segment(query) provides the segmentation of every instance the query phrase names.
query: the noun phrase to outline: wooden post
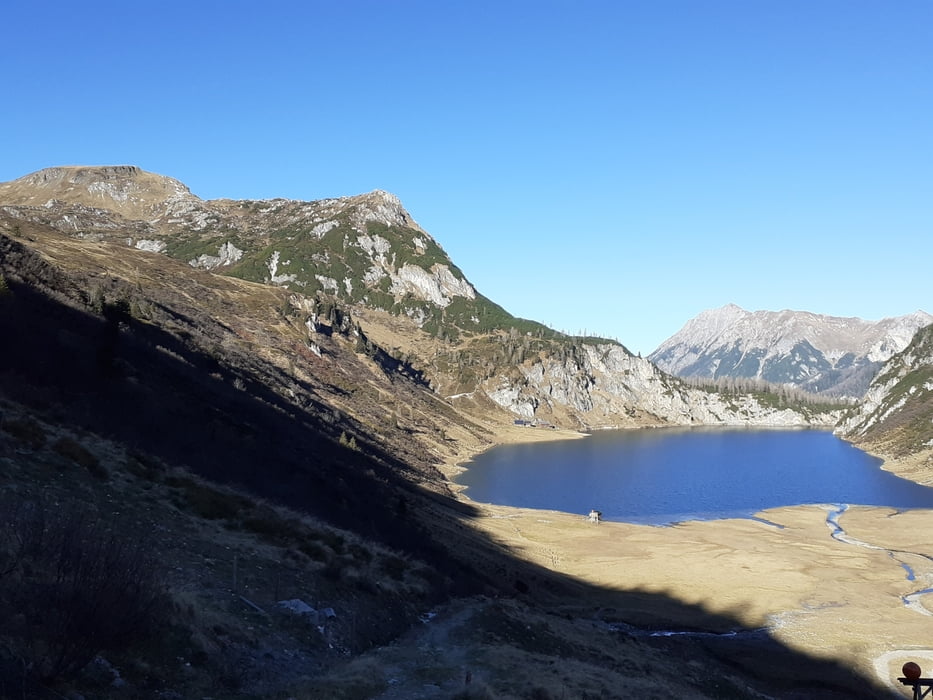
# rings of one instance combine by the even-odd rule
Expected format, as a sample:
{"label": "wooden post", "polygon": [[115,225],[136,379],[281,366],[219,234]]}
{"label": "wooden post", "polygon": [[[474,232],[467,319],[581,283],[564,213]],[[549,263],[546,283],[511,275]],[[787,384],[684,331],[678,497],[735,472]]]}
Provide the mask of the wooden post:
{"label": "wooden post", "polygon": [[911,679],[903,677],[897,679],[904,685],[912,687],[913,692],[912,696],[913,700],[921,700],[929,695],[933,689],[933,678],[919,678]]}

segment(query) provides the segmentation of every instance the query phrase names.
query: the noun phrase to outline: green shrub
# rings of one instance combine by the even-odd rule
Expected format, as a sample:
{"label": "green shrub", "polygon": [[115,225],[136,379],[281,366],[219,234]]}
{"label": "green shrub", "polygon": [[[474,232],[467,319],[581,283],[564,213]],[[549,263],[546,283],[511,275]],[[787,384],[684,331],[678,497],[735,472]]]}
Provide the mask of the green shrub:
{"label": "green shrub", "polygon": [[320,540],[329,547],[336,554],[340,555],[345,552],[346,542],[345,538],[341,535],[339,533],[327,530],[326,530],[311,534],[313,536]]}
{"label": "green shrub", "polygon": [[298,546],[299,550],[313,560],[320,562],[327,562],[331,561],[332,557],[331,551],[319,543],[312,541],[303,541]]}
{"label": "green shrub", "polygon": [[379,569],[391,578],[397,581],[403,580],[405,572],[410,568],[408,562],[399,556],[391,555],[379,562]]}
{"label": "green shrub", "polygon": [[52,449],[58,454],[70,460],[76,464],[84,468],[95,477],[102,480],[109,478],[109,472],[100,462],[96,455],[87,450],[84,446],[72,438],[68,437],[61,437],[52,445]]}
{"label": "green shrub", "polygon": [[42,426],[34,420],[28,417],[7,420],[2,423],[3,430],[8,433],[17,440],[31,449],[36,450],[40,449],[45,445],[46,439],[46,433]]}
{"label": "green shrub", "polygon": [[127,455],[126,467],[129,472],[138,477],[146,479],[150,481],[158,481],[165,472],[167,467],[157,459],[144,453],[133,451]]}
{"label": "green shrub", "polygon": [[348,549],[351,556],[356,560],[363,563],[368,563],[372,561],[373,557],[372,551],[361,545],[353,542]]}
{"label": "green shrub", "polygon": [[181,507],[186,507],[200,517],[210,520],[232,519],[253,505],[252,501],[238,494],[212,487],[188,477],[180,476],[174,476],[166,479],[165,484],[179,488],[181,498],[177,504]]}
{"label": "green shrub", "polygon": [[355,437],[353,436],[348,437],[345,431],[341,433],[339,440],[340,445],[347,447],[355,451],[358,451],[358,446]]}
{"label": "green shrub", "polygon": [[326,564],[321,571],[321,575],[325,578],[331,581],[336,582],[342,579],[347,568],[348,561],[340,557],[333,557]]}
{"label": "green shrub", "polygon": [[244,529],[259,535],[273,544],[287,546],[297,539],[301,525],[299,521],[281,516],[271,508],[258,508],[242,519],[242,525]]}
{"label": "green shrub", "polygon": [[52,510],[41,503],[31,502],[7,510],[2,529],[19,548],[12,568],[8,566],[0,580],[0,616],[4,621],[5,646],[0,650],[0,663],[11,658],[19,660],[20,678],[8,680],[24,687],[37,680],[43,684],[73,677],[97,655],[107,650],[124,649],[143,640],[155,628],[155,617],[164,592],[150,543],[123,537],[75,507],[59,506]]}

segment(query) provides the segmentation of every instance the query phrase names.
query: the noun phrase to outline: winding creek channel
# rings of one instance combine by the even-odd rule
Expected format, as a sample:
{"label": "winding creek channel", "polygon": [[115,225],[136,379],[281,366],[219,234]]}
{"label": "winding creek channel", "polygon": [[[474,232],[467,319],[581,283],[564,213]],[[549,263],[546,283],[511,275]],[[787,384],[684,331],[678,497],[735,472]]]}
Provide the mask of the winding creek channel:
{"label": "winding creek channel", "polygon": [[[847,534],[839,522],[839,518],[849,509],[848,504],[838,504],[828,513],[826,521],[831,531],[831,536],[838,541],[855,546],[884,552],[905,571],[906,581],[916,581],[916,575],[914,567],[904,559],[910,557],[920,558],[933,564],[933,556],[922,553],[890,549],[874,545],[852,537]],[[901,597],[905,606],[921,614],[933,617],[933,613],[921,603],[921,598],[933,592],[933,587],[924,587]]]}

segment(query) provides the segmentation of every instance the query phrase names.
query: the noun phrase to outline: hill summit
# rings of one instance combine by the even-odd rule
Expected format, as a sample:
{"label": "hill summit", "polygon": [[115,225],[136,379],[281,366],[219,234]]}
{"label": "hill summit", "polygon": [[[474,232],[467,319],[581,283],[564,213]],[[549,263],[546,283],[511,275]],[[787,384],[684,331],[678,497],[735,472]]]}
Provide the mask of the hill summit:
{"label": "hill summit", "polygon": [[53,209],[58,204],[70,204],[109,210],[129,219],[158,220],[175,212],[197,207],[201,200],[190,192],[189,188],[178,180],[144,171],[136,166],[124,165],[120,166],[66,166],[47,168],[0,185],[0,202],[29,206],[41,206]]}

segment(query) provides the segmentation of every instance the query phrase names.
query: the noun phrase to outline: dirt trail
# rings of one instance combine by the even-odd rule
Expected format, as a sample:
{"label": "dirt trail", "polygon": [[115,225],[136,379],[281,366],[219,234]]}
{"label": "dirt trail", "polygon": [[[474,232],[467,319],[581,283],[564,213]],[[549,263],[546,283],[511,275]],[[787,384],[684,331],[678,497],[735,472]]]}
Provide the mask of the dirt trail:
{"label": "dirt trail", "polygon": [[426,613],[421,624],[391,646],[377,651],[381,667],[387,678],[388,688],[373,700],[432,700],[436,698],[447,698],[465,687],[465,681],[481,683],[482,677],[473,678],[469,667],[467,647],[456,639],[455,632],[463,628],[477,612],[489,604],[487,599],[468,599],[457,601],[454,605]]}

